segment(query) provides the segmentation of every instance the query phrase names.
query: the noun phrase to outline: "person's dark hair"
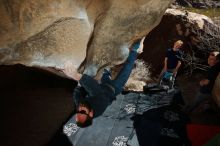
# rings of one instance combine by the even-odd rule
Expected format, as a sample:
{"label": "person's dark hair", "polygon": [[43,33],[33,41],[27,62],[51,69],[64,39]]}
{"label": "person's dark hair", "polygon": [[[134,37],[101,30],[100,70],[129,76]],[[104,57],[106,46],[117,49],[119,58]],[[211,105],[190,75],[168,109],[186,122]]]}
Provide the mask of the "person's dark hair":
{"label": "person's dark hair", "polygon": [[[87,117],[86,121],[82,123],[78,121],[77,123],[76,121],[77,126],[82,128],[90,126],[92,123],[93,118],[92,118],[87,115]],[[80,103],[81,104],[87,107],[89,110],[90,112],[92,109],[92,108],[90,104],[87,100],[81,100]]]}
{"label": "person's dark hair", "polygon": [[80,100],[80,104],[84,105],[85,106],[90,110],[92,109],[91,105],[90,104],[87,100]]}
{"label": "person's dark hair", "polygon": [[78,121],[77,123],[76,121],[77,126],[83,128],[87,127],[91,125],[92,125],[93,118],[92,118],[88,116],[87,117],[86,121],[82,123]]}

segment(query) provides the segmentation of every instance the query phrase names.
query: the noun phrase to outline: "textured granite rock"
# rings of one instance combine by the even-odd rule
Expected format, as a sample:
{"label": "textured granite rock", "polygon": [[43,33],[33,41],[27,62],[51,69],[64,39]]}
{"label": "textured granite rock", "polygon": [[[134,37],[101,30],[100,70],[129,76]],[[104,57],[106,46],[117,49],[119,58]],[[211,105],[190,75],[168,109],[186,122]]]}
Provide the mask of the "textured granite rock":
{"label": "textured granite rock", "polygon": [[66,61],[70,61],[83,72],[93,76],[96,75],[97,71],[106,66],[113,66],[121,63],[125,61],[129,52],[128,48],[136,39],[148,34],[160,21],[166,9],[173,0],[108,0],[104,1],[100,0],[79,0],[75,1],[69,0],[51,0],[39,1],[35,0],[31,1],[19,0],[12,0],[8,1],[0,0],[0,13],[1,17],[0,28],[0,64],[15,64],[19,63],[28,66],[36,66],[47,69],[55,68],[54,72],[59,73],[55,70],[63,69],[63,66]]}

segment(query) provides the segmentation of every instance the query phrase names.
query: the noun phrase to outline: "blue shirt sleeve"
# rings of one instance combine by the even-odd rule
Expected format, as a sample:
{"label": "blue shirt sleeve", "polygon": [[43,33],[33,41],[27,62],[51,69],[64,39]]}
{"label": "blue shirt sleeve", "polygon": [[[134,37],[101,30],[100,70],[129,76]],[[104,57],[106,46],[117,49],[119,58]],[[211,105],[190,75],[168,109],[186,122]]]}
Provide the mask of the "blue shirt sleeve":
{"label": "blue shirt sleeve", "polygon": [[83,75],[79,81],[79,82],[83,88],[87,91],[90,96],[95,96],[99,95],[102,90],[102,89],[99,83],[97,82],[99,81],[97,81],[91,77],[85,74],[83,74]]}

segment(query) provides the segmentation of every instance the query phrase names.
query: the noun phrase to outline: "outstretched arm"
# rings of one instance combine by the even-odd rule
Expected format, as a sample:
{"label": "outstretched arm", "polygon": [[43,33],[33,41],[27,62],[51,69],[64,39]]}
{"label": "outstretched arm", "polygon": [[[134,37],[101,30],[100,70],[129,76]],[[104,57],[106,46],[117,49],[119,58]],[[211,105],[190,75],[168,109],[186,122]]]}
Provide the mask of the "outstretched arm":
{"label": "outstretched arm", "polygon": [[76,66],[73,65],[72,62],[66,62],[64,66],[64,70],[63,71],[68,77],[77,81],[79,81],[81,79],[82,75],[83,74],[78,73]]}
{"label": "outstretched arm", "polygon": [[160,73],[157,80],[159,83],[161,81],[162,77],[167,70],[167,62],[168,58],[166,56],[164,60],[164,64],[163,68]]}
{"label": "outstretched arm", "polygon": [[179,68],[180,68],[181,64],[181,61],[178,61],[178,63],[176,67],[173,72],[174,74],[175,77],[177,73]]}
{"label": "outstretched arm", "polygon": [[[68,62],[65,64],[64,73],[72,79],[72,78],[80,83],[80,87],[81,86],[87,91],[89,95],[94,96],[98,95],[100,93],[101,89],[100,85],[99,84],[96,80],[89,76],[85,74],[83,74],[83,75],[79,73],[78,72],[76,68],[72,63]],[[80,93],[80,90],[78,90],[77,93],[77,98]]]}

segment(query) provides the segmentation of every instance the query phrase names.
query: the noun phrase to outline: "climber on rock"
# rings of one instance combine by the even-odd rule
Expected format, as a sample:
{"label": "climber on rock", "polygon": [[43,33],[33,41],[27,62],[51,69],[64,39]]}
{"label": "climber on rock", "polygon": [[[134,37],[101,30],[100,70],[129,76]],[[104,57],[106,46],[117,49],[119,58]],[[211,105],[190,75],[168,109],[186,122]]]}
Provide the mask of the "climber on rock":
{"label": "climber on rock", "polygon": [[73,98],[74,96],[74,101],[76,105],[76,114],[75,118],[76,122],[79,127],[86,127],[92,124],[92,122],[93,118],[97,117],[103,114],[107,107],[111,104],[113,100],[115,100],[117,95],[122,91],[124,86],[128,79],[133,68],[137,55],[138,54],[142,52],[143,48],[143,44],[144,38],[141,38],[143,39],[137,41],[131,46],[129,55],[127,59],[127,60],[118,74],[114,80],[111,80],[111,72],[105,69],[102,76],[101,81],[101,83],[98,83],[98,81],[91,77],[85,74],[81,74],[76,71],[78,70],[72,66],[74,65],[68,64],[65,65],[64,72],[70,77],[74,79],[79,82],[78,86],[74,89]]}

